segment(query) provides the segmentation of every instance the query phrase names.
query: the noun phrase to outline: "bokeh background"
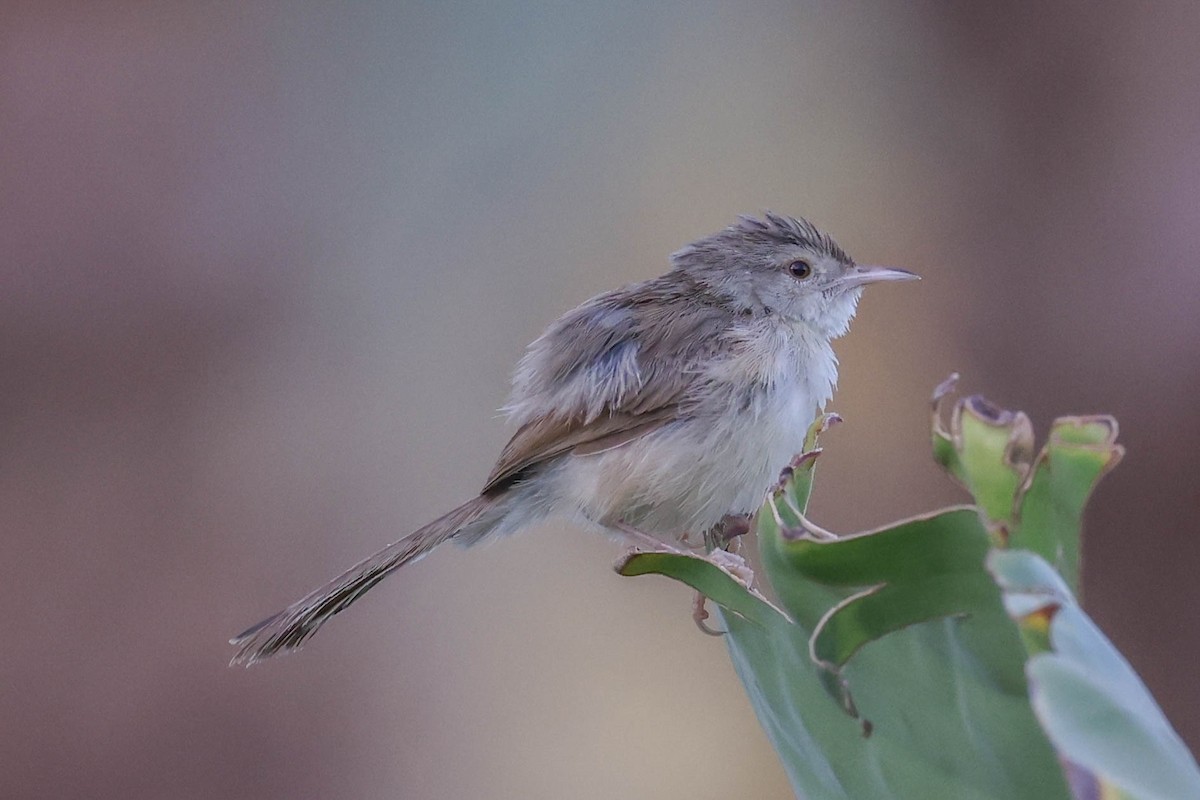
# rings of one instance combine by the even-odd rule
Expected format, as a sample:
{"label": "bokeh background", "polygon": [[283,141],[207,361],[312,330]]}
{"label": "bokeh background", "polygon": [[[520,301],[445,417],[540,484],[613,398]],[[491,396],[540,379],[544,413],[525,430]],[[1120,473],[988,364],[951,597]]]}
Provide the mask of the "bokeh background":
{"label": "bokeh background", "polygon": [[928,458],[927,395],[953,369],[964,373],[964,388],[1030,412],[1042,432],[1058,413],[1105,411],[1117,414],[1129,455],[1093,501],[1087,534],[1087,607],[1142,674],[1187,742],[1200,746],[1198,473],[1200,370],[1200,7],[1193,3],[939,4],[513,3],[6,2],[0,8],[0,689],[0,796],[18,798],[549,798],[790,796],[718,641],[695,632],[685,589],[661,579],[620,580],[609,570],[616,546],[559,524],[477,550],[440,552],[380,588],[297,655],[247,671],[227,669],[228,636],[476,491],[508,433],[498,415],[511,365],[548,320],[597,291],[663,271],[670,250],[763,207],[812,217],[860,260],[913,267],[925,282],[871,290],[839,352],[844,365],[835,407],[848,421],[828,438],[814,517],[845,532],[961,499]]}

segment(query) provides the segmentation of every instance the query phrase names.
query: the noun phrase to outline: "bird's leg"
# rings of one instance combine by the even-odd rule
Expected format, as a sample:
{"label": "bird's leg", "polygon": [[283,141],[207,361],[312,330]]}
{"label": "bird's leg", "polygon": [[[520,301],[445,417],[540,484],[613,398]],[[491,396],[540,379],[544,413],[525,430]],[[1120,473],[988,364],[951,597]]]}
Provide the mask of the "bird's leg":
{"label": "bird's leg", "polygon": [[[618,531],[623,534],[630,543],[631,550],[635,552],[644,551],[678,553],[683,552],[639,529],[622,521],[618,521],[612,526]],[[723,632],[710,628],[705,622],[709,615],[705,607],[706,597],[701,592],[696,592],[692,604],[692,617],[696,624],[704,633],[715,636],[723,635]],[[679,536],[679,541],[686,542],[687,532]]]}
{"label": "bird's leg", "polygon": [[752,589],[754,574],[744,558],[736,552],[724,550],[717,550],[709,555],[709,560],[714,564],[729,574],[747,589]]}
{"label": "bird's leg", "polygon": [[[739,537],[749,531],[749,517],[728,516],[704,534],[705,542],[715,544],[704,557],[715,565],[733,576],[735,580],[749,588],[753,580],[753,574],[743,558],[737,554],[739,547]],[[654,552],[698,556],[679,549],[623,521],[612,523],[612,528],[623,535],[634,552]],[[695,592],[692,604],[692,616],[698,628],[706,634],[717,636],[724,635],[723,631],[715,630],[706,624],[709,614],[706,608],[707,597],[702,592]]]}
{"label": "bird's leg", "polygon": [[707,635],[716,636],[723,636],[725,632],[712,628],[705,623],[710,616],[706,608],[707,597],[701,592],[697,591],[693,597],[692,608],[692,616],[695,623],[700,630]]}
{"label": "bird's leg", "polygon": [[[744,559],[736,553],[738,539],[730,542],[731,550],[717,549],[708,554],[708,560],[730,574],[749,590],[753,580],[753,573]],[[703,633],[716,636],[724,635],[724,631],[716,630],[707,625],[706,621],[710,616],[706,608],[707,597],[701,591],[696,591],[693,598],[692,607],[692,614],[694,622]]]}
{"label": "bird's leg", "polygon": [[[704,533],[705,546],[710,561],[728,571],[748,587],[754,576],[743,559],[737,554],[740,549],[740,537],[749,532],[751,515],[728,515]],[[692,599],[693,619],[700,630],[706,634],[715,636],[724,635],[723,631],[715,630],[705,623],[710,616],[706,608],[707,597],[701,592],[697,591]]]}
{"label": "bird's leg", "polygon": [[721,549],[737,552],[737,539],[750,531],[752,515],[727,515],[716,525],[705,532],[705,540],[706,550],[711,551]]}

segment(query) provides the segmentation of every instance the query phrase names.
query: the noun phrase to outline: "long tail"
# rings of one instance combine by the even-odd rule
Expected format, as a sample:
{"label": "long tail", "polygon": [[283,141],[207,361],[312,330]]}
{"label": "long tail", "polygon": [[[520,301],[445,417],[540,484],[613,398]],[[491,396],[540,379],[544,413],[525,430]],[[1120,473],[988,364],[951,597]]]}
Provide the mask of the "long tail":
{"label": "long tail", "polygon": [[472,542],[482,538],[504,515],[495,513],[501,498],[480,496],[466,503],[357,564],[327,584],[276,614],[258,623],[229,641],[239,649],[230,663],[248,666],[282,651],[294,650],[332,617],[349,606],[391,572],[424,555],[437,546],[461,533],[468,533]]}

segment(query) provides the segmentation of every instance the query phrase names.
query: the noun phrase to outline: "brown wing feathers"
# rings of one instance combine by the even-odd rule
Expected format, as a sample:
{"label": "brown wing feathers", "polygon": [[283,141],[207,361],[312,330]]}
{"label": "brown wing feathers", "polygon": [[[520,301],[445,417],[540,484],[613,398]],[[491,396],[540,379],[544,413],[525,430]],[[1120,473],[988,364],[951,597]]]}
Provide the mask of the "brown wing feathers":
{"label": "brown wing feathers", "polygon": [[[519,479],[525,471],[545,461],[568,452],[583,455],[607,450],[653,431],[686,413],[690,390],[700,377],[696,365],[711,354],[728,318],[719,311],[695,303],[665,302],[657,304],[631,303],[625,293],[609,293],[569,313],[532,346],[519,370],[514,401],[509,407],[522,426],[504,448],[483,489],[484,495],[500,491]],[[672,365],[670,374],[650,373],[649,365]],[[543,378],[522,383],[522,375]]]}

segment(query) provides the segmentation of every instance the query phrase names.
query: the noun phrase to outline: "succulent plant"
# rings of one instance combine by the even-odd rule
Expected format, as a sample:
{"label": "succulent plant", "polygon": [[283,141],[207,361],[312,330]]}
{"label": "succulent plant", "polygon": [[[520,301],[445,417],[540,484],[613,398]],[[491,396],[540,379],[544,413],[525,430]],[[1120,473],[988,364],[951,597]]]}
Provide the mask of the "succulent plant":
{"label": "succulent plant", "polygon": [[1082,511],[1095,485],[1122,457],[1115,420],[1107,415],[1056,419],[1040,452],[1034,449],[1033,427],[1025,413],[1002,410],[979,396],[950,402],[956,375],[934,392],[932,437],[935,460],[973,496],[974,504],[942,509],[871,531],[834,537],[804,516],[819,455],[818,437],[836,417],[828,414],[813,423],[806,445],[753,520],[769,598],[721,560],[675,552],[636,552],[617,566],[621,575],[662,574],[684,582],[717,603],[734,666],[798,796],[814,800],[950,799],[963,800],[1200,799],[1200,769],[1133,670],[1085,614],[1078,603]]}

